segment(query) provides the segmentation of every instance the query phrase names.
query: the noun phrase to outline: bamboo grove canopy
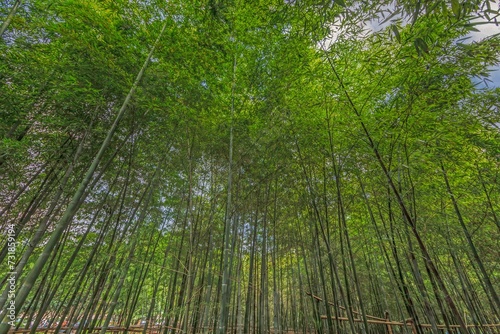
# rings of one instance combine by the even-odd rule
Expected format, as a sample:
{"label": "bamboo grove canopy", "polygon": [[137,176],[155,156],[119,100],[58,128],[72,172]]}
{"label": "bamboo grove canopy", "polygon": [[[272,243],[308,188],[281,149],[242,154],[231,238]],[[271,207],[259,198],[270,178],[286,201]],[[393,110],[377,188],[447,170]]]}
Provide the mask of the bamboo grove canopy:
{"label": "bamboo grove canopy", "polygon": [[[13,330],[86,333],[114,331],[152,333],[359,333],[498,333],[500,320],[500,93],[498,71],[500,43],[497,21],[500,6],[495,1],[455,0],[358,1],[354,0],[162,0],[0,0],[0,269],[0,334]],[[402,325],[385,326],[390,319]]]}

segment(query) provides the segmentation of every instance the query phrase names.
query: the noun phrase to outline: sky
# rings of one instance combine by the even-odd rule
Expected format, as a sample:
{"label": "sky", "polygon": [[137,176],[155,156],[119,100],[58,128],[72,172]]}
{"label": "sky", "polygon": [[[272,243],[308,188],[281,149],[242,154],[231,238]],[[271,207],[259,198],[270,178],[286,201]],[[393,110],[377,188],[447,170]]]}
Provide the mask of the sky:
{"label": "sky", "polygon": [[[479,32],[473,32],[469,34],[471,38],[470,41],[478,41],[484,38],[500,33],[500,25],[496,25],[492,23],[488,24],[480,25],[476,26]],[[493,87],[500,87],[500,66],[491,67],[492,71],[489,79],[493,82],[488,83],[488,87],[492,88]]]}
{"label": "sky", "polygon": [[[500,34],[500,23],[498,26],[493,23],[478,25],[475,27],[480,31],[474,32],[476,31],[471,32],[468,36],[470,38],[463,42],[465,43],[470,43],[479,41],[484,38],[491,36],[495,34]],[[491,67],[490,77],[488,78],[491,82],[486,82],[486,85],[480,81],[480,87],[487,87],[489,88],[500,87],[500,66],[496,65],[498,66]],[[372,20],[372,21],[365,23],[365,27],[373,32],[377,32],[384,29],[392,23],[390,20],[382,25],[377,22],[377,20]],[[324,40],[319,43],[318,47],[324,49],[328,49],[331,44],[335,42],[337,38],[341,33],[340,31],[334,32],[331,35],[331,36]]]}
{"label": "sky", "polygon": [[[487,37],[491,36],[495,34],[500,34],[500,23],[496,24],[492,22],[488,22],[490,23],[477,25],[474,27],[480,31],[473,31],[466,37],[471,37],[463,43],[470,43],[479,41]],[[500,66],[494,66],[496,67],[491,67],[491,73],[488,79],[492,81],[486,83],[487,87],[491,88],[496,87],[500,87]],[[380,31],[381,30],[392,24],[391,20],[381,25],[377,19],[371,21],[366,23],[367,28],[368,28],[374,32]],[[485,87],[484,83],[479,85],[479,86]]]}

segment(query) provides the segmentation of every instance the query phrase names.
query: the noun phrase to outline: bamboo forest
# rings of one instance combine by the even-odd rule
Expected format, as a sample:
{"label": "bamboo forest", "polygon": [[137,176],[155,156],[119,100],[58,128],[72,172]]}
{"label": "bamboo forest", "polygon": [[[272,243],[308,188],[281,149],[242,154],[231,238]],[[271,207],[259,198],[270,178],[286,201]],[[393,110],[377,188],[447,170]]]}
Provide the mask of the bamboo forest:
{"label": "bamboo forest", "polygon": [[500,41],[500,2],[483,0],[0,0],[0,334],[132,334],[500,334]]}

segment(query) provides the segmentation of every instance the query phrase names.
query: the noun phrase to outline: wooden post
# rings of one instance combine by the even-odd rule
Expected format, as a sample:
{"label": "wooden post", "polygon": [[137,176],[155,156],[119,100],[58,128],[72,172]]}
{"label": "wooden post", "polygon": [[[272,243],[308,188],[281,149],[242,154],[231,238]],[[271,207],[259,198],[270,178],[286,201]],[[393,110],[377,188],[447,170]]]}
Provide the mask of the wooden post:
{"label": "wooden post", "polygon": [[389,312],[387,310],[385,313],[385,317],[387,324],[386,323],[387,329],[387,333],[389,334],[393,334],[391,322],[390,324]]}
{"label": "wooden post", "polygon": [[417,332],[415,324],[413,318],[410,318],[406,320],[407,325],[409,323],[411,327],[412,331],[412,334],[417,334]]}

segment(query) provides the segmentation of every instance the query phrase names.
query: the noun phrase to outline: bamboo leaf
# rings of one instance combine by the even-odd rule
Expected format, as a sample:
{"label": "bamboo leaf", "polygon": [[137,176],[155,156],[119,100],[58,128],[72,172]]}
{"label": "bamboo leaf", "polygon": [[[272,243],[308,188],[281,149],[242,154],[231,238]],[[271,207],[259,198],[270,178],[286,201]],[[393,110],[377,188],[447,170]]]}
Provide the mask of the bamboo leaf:
{"label": "bamboo leaf", "polygon": [[458,18],[460,15],[460,4],[458,0],[451,0],[452,11],[454,15]]}
{"label": "bamboo leaf", "polygon": [[396,25],[392,25],[391,28],[394,34],[394,35],[399,43],[401,43],[401,39],[400,34]]}
{"label": "bamboo leaf", "polygon": [[344,1],[345,0],[335,0],[335,2],[333,3],[340,5],[342,7],[347,7]]}
{"label": "bamboo leaf", "polygon": [[423,53],[429,53],[429,49],[427,43],[421,38],[416,38],[414,42],[416,48],[420,55],[423,51]]}

